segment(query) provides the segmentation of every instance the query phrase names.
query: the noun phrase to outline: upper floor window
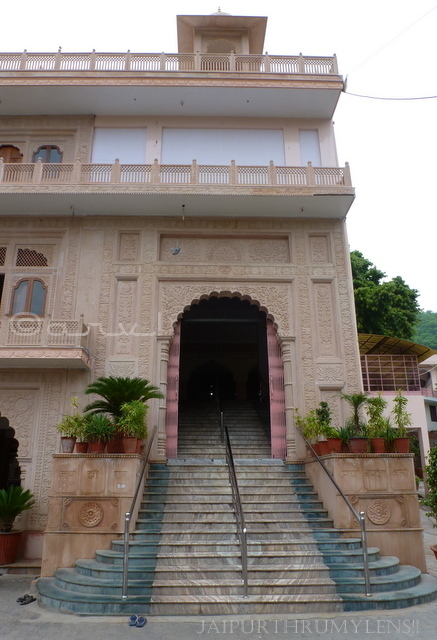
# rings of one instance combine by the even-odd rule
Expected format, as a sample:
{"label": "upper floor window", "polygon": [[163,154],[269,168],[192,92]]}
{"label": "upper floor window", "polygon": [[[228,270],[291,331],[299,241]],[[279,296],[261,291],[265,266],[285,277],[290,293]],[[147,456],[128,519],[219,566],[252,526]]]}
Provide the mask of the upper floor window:
{"label": "upper floor window", "polygon": [[0,145],[0,158],[3,158],[4,163],[21,163],[22,161],[23,155],[17,147],[10,145]]}
{"label": "upper floor window", "polygon": [[43,282],[38,279],[30,278],[19,281],[13,292],[11,310],[12,315],[29,313],[39,316],[44,315],[46,295],[46,288]]}
{"label": "upper floor window", "polygon": [[33,157],[33,162],[37,162],[40,158],[43,163],[58,163],[62,161],[62,153],[59,148],[59,147],[51,145],[46,145],[44,146],[40,146],[34,154]]}

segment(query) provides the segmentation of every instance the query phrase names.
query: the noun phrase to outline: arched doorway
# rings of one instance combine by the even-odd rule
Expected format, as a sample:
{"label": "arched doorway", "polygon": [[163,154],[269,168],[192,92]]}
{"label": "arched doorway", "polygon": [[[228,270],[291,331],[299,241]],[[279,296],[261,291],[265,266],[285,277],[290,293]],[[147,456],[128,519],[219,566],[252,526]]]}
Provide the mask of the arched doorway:
{"label": "arched doorway", "polygon": [[285,457],[285,404],[281,352],[273,325],[264,312],[256,305],[239,297],[213,295],[190,306],[184,313],[176,328],[169,356],[166,430],[167,438],[167,457],[177,457],[178,412],[190,404],[191,411],[203,403],[219,401],[223,403],[249,403],[256,408],[259,414],[265,417],[265,427],[271,442],[271,453],[273,457]]}
{"label": "arched doorway", "polygon": [[5,489],[10,485],[18,486],[21,484],[20,473],[20,467],[17,460],[18,442],[16,438],[14,429],[10,426],[7,418],[0,416],[0,489]]}

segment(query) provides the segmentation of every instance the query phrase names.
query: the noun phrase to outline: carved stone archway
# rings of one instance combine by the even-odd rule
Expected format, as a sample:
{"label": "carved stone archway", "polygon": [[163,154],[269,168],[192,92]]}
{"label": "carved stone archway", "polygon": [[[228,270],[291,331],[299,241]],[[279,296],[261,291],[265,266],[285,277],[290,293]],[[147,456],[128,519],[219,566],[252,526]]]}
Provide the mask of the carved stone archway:
{"label": "carved stone archway", "polygon": [[[161,323],[159,340],[160,344],[160,371],[161,387],[166,397],[160,408],[158,444],[158,459],[176,456],[177,450],[177,396],[180,344],[180,321],[184,312],[201,300],[207,300],[213,297],[238,298],[249,302],[265,312],[270,327],[270,331],[277,345],[276,358],[276,368],[281,371],[282,398],[279,405],[275,396],[275,416],[282,414],[276,427],[272,428],[274,433],[272,455],[289,459],[295,459],[295,440],[293,424],[293,390],[294,338],[286,337],[290,330],[289,302],[290,298],[290,283],[240,283],[240,288],[231,290],[224,287],[211,288],[209,293],[205,294],[205,283],[178,283],[162,282],[160,289],[160,297]],[[263,303],[267,298],[271,305]],[[282,328],[286,329],[281,337]]]}

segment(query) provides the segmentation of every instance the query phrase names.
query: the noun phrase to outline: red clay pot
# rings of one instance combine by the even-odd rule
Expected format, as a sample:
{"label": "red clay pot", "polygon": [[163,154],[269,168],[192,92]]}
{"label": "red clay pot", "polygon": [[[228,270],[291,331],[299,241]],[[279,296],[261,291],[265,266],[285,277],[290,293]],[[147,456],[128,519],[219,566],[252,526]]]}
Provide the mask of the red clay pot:
{"label": "red clay pot", "polygon": [[342,453],[342,440],[339,438],[328,438],[327,440],[329,448],[330,453]]}
{"label": "red clay pot", "polygon": [[363,437],[352,437],[349,441],[349,447],[351,453],[356,453],[360,454],[367,453],[368,446],[368,442],[367,438]]}
{"label": "red clay pot", "polygon": [[325,441],[321,441],[319,442],[321,454],[319,455],[329,455],[330,451],[330,449],[328,441],[327,440]]}
{"label": "red clay pot", "polygon": [[385,439],[381,437],[377,437],[375,438],[370,438],[371,449],[373,453],[384,453],[386,452],[385,445]]}
{"label": "red clay pot", "polygon": [[88,452],[88,442],[76,442],[76,453],[79,454],[84,454]]}
{"label": "red clay pot", "polygon": [[0,565],[4,565],[11,564],[15,562],[21,537],[21,531],[13,531],[9,532],[0,532]]}
{"label": "red clay pot", "polygon": [[137,438],[135,437],[123,437],[123,452],[133,454],[131,453],[136,453],[137,442]]}
{"label": "red clay pot", "polygon": [[397,453],[409,453],[410,449],[410,441],[409,437],[404,437],[402,438],[395,438],[394,441],[395,449]]}
{"label": "red clay pot", "polygon": [[105,445],[106,443],[102,441],[96,441],[94,442],[89,442],[88,445],[88,453],[104,453],[105,449]]}

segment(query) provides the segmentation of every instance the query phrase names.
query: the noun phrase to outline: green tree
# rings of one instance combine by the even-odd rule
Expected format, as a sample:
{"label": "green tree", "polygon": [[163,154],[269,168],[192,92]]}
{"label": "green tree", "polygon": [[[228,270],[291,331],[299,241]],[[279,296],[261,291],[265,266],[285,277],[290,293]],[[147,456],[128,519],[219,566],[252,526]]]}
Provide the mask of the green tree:
{"label": "green tree", "polygon": [[405,339],[413,339],[420,309],[417,301],[418,291],[409,287],[399,275],[388,281],[384,281],[386,274],[378,269],[358,251],[351,251],[351,262],[358,332],[385,335]]}
{"label": "green tree", "polygon": [[419,314],[419,321],[416,327],[413,338],[415,342],[422,344],[430,348],[437,350],[437,312],[429,311],[421,311]]}

